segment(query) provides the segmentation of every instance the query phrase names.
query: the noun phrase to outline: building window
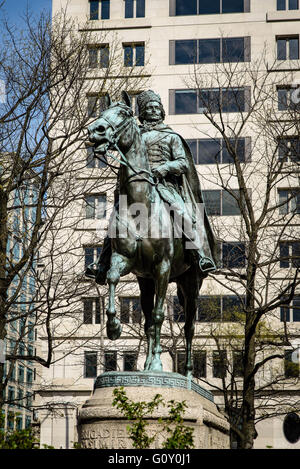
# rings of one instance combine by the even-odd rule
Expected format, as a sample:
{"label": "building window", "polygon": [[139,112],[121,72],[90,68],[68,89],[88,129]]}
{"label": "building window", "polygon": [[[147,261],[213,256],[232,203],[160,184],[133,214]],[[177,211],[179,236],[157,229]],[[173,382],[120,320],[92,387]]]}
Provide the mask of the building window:
{"label": "building window", "polygon": [[109,64],[109,45],[107,44],[103,44],[105,45],[100,45],[96,47],[89,47],[88,52],[89,50],[89,67],[92,68],[108,68]]}
{"label": "building window", "polygon": [[278,147],[278,158],[283,161],[294,161],[299,162],[300,160],[300,138],[298,137],[284,137],[279,140]]}
{"label": "building window", "polygon": [[222,296],[214,295],[201,295],[198,300],[198,313],[197,320],[200,322],[235,322],[243,320],[244,310],[244,302],[243,298],[233,295],[226,295]]}
{"label": "building window", "polygon": [[101,312],[100,299],[98,298],[85,298],[81,301],[83,301],[83,324],[100,324],[101,322]]}
{"label": "building window", "polygon": [[176,372],[181,374],[184,375],[185,375],[185,367],[186,353],[184,352],[177,352],[176,355]]}
{"label": "building window", "polygon": [[240,215],[240,211],[238,203],[236,199],[240,197],[239,190],[232,189],[231,192],[234,194],[232,195],[228,192],[224,190],[202,190],[206,210],[208,215],[221,216],[231,216]]}
{"label": "building window", "polygon": [[279,212],[282,216],[289,213],[293,213],[298,214],[300,213],[300,189],[296,188],[294,189],[280,189],[278,190],[279,198]]}
{"label": "building window", "polygon": [[244,268],[246,265],[246,252],[245,243],[241,242],[222,242],[222,260],[223,268],[227,268],[231,269],[238,268]]}
{"label": "building window", "polygon": [[298,378],[299,376],[299,354],[298,350],[292,351],[294,350],[287,350],[285,351],[284,364],[284,374],[285,378]]}
{"label": "building window", "polygon": [[198,15],[196,14],[204,15],[209,14],[232,13],[241,13],[250,11],[250,0],[183,0],[170,0],[170,16],[193,15]]}
{"label": "building window", "polygon": [[94,148],[90,146],[89,146],[87,147],[86,148],[87,153],[86,162],[86,167],[89,168],[104,168],[107,166],[107,162],[104,159],[104,157],[101,157],[101,159],[95,157],[94,154]]}
{"label": "building window", "polygon": [[249,86],[244,88],[226,88],[222,89],[214,88],[195,90],[191,89],[183,90],[169,90],[169,114],[185,114],[208,113],[217,113],[221,112],[225,113],[240,112],[244,112],[248,110],[250,99],[250,90]]}
{"label": "building window", "polygon": [[184,308],[180,305],[179,300],[177,296],[173,296],[171,299],[172,304],[173,316],[174,321],[180,322],[184,322],[185,321],[185,317],[183,309]]}
{"label": "building window", "polygon": [[145,58],[145,48],[144,43],[138,43],[134,44],[123,44],[124,58],[124,66],[127,67],[140,66],[144,66]]}
{"label": "building window", "polygon": [[26,429],[30,428],[31,424],[31,418],[30,416],[26,416],[25,419],[25,427]]}
{"label": "building window", "polygon": [[281,322],[300,322],[300,296],[295,296],[291,303],[290,304],[288,303],[280,307],[280,318]]}
{"label": "building window", "polygon": [[[195,164],[230,164],[234,163],[233,157],[228,150],[224,139],[216,138],[214,139],[205,138],[201,139],[188,139],[186,140],[190,148]],[[237,157],[240,163],[250,161],[251,147],[251,141],[249,137],[242,137],[244,138],[229,139],[229,143]]]}
{"label": "building window", "polygon": [[94,118],[98,117],[101,112],[106,109],[105,97],[102,95],[97,94],[93,94],[88,96],[87,95],[88,105],[87,109],[88,117],[92,117]]}
{"label": "building window", "polygon": [[96,378],[97,376],[97,352],[92,352],[88,351],[84,353],[84,377],[87,378]]}
{"label": "building window", "polygon": [[299,111],[298,89],[299,88],[293,88],[289,86],[284,86],[286,87],[279,87],[277,88],[278,110],[281,111],[285,111],[287,110],[300,112]]}
{"label": "building window", "polygon": [[213,377],[216,378],[225,378],[226,376],[227,358],[227,354],[225,350],[220,350],[218,351],[213,351]]}
{"label": "building window", "polygon": [[8,386],[7,398],[9,406],[10,405],[15,405],[15,388],[11,386]]}
{"label": "building window", "polygon": [[125,18],[144,17],[145,17],[145,0],[125,0]]}
{"label": "building window", "polygon": [[136,352],[128,352],[123,354],[123,367],[124,371],[136,371],[137,367],[137,363],[138,355]]}
{"label": "building window", "polygon": [[91,195],[85,196],[85,202],[86,206],[85,213],[85,218],[88,219],[101,219],[106,218],[106,196],[105,194],[102,194],[98,195]]}
{"label": "building window", "polygon": [[138,297],[121,297],[120,299],[121,321],[122,323],[127,324],[131,323],[134,324],[140,324],[141,322],[141,309],[140,298]]}
{"label": "building window", "polygon": [[91,264],[96,263],[97,260],[100,256],[102,248],[101,246],[89,246],[91,247],[86,247],[84,248],[85,262],[85,270]]}
{"label": "building window", "polygon": [[196,378],[205,378],[207,373],[206,366],[206,351],[195,351],[193,355],[193,376]]}
{"label": "building window", "polygon": [[24,384],[24,367],[23,365],[19,365],[18,370],[18,382],[22,384],[23,382]]}
{"label": "building window", "polygon": [[[110,17],[110,0],[90,0],[90,20],[95,20],[102,19],[102,20],[111,18]],[[99,7],[101,3],[101,11],[99,16]]]}
{"label": "building window", "polygon": [[298,60],[299,58],[299,37],[298,35],[296,36],[290,36],[284,37],[280,36],[276,38],[277,46],[277,59],[280,60]]}
{"label": "building window", "polygon": [[278,11],[289,10],[297,10],[299,7],[299,0],[277,0],[277,9]]}
{"label": "building window", "polygon": [[169,49],[170,65],[188,64],[201,63],[206,64],[210,63],[231,62],[241,62],[250,61],[250,37],[237,37],[235,38],[200,39],[184,40],[171,40],[169,43]]}
{"label": "building window", "polygon": [[288,268],[293,267],[295,268],[300,267],[300,241],[281,241],[279,242],[280,254],[280,268]]}
{"label": "building window", "polygon": [[27,368],[26,375],[26,381],[28,385],[31,385],[33,382],[33,370],[29,368]]}
{"label": "building window", "polygon": [[109,352],[105,352],[104,357],[104,370],[105,372],[112,371],[116,371],[117,369],[117,353],[116,351],[113,351]]}
{"label": "building window", "polygon": [[232,372],[234,377],[243,377],[244,370],[243,357],[243,352],[241,351],[233,351],[233,357]]}

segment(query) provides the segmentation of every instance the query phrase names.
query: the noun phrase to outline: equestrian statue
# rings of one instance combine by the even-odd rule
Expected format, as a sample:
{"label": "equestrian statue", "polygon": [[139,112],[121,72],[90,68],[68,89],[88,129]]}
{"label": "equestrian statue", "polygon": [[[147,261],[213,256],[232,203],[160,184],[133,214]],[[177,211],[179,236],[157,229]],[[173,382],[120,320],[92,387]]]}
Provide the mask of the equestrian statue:
{"label": "equestrian statue", "polygon": [[[117,189],[115,193],[115,208],[101,254],[97,262],[89,266],[84,274],[102,285],[107,283],[109,287],[109,296],[107,314],[107,338],[114,340],[119,338],[121,333],[121,323],[116,316],[115,299],[115,289],[121,277],[131,272],[136,275],[140,290],[141,306],[145,319],[145,332],[147,340],[147,354],[144,371],[162,371],[160,338],[164,315],[163,307],[169,283],[176,282],[178,299],[185,315],[185,330],[186,349],[185,372],[189,378],[192,374],[192,343],[199,293],[203,280],[211,272],[216,271],[216,260],[217,244],[205,210],[199,180],[190,150],[185,140],[164,123],[165,112],[159,95],[150,90],[139,93],[137,97],[139,125],[133,113],[129,96],[123,91],[121,101],[112,103],[108,94],[106,98],[106,108],[88,128],[89,138],[94,147],[94,157],[103,159],[109,150],[114,150],[119,166]],[[136,216],[132,207],[140,206],[144,208],[144,231],[140,226],[141,218]],[[121,207],[121,200],[126,200],[126,205]]]}

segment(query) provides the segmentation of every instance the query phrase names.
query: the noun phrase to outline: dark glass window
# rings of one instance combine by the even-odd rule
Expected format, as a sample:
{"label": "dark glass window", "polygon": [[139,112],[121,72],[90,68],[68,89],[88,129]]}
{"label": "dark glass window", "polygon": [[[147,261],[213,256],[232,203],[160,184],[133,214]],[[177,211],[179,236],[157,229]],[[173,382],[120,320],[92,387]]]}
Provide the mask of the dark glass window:
{"label": "dark glass window", "polygon": [[93,1],[95,0],[90,0],[90,20],[98,20],[99,18],[99,0]]}
{"label": "dark glass window", "polygon": [[176,372],[181,374],[184,375],[185,375],[185,364],[186,354],[183,352],[177,352],[176,359],[177,357],[177,365]]}
{"label": "dark glass window", "polygon": [[183,309],[179,302],[179,300],[177,296],[174,296],[173,299],[173,317],[174,321],[183,322],[184,322],[184,314]]}
{"label": "dark glass window", "polygon": [[219,14],[220,12],[220,0],[200,0],[199,3],[199,14]]}
{"label": "dark glass window", "polygon": [[175,114],[190,114],[197,113],[197,92],[193,90],[175,90]]}
{"label": "dark glass window", "polygon": [[145,0],[136,0],[136,17],[145,17]]}
{"label": "dark glass window", "polygon": [[94,247],[86,247],[84,248],[85,262],[85,270],[91,264],[96,262],[96,261],[99,257],[101,253],[102,248],[101,246],[98,246]]}
{"label": "dark glass window", "polygon": [[196,15],[197,13],[197,4],[198,0],[176,0],[176,15]]}
{"label": "dark glass window", "polygon": [[298,60],[299,58],[299,38],[298,36],[296,37],[286,37],[288,38],[281,37],[277,38],[277,59],[280,60]]}
{"label": "dark glass window", "polygon": [[[225,140],[219,138],[211,139],[206,138],[202,139],[196,139],[186,140],[190,148],[195,164],[210,164],[223,163],[230,164],[234,162],[233,158],[228,150],[226,145]],[[236,154],[240,162],[245,162],[246,158],[246,142],[245,138],[239,138],[237,139],[230,139],[229,142]]]}
{"label": "dark glass window", "polygon": [[125,18],[133,18],[134,14],[134,0],[125,0]]}
{"label": "dark glass window", "polygon": [[288,6],[289,11],[290,10],[295,10],[299,8],[299,1],[297,0],[277,0],[277,10],[286,10]]}
{"label": "dark glass window", "polygon": [[145,50],[144,44],[133,44],[131,45],[125,45],[123,46],[124,52],[124,66],[128,67],[137,66],[144,66]]}
{"label": "dark glass window", "polygon": [[279,243],[280,251],[280,268],[299,267],[300,265],[300,241],[283,241]]}
{"label": "dark glass window", "polygon": [[243,377],[244,366],[243,363],[243,352],[241,351],[234,351],[233,354],[233,375],[236,377]]}
{"label": "dark glass window", "polygon": [[106,197],[105,193],[100,195],[93,195],[87,196],[85,197],[86,209],[86,219],[102,219],[106,217]]}
{"label": "dark glass window", "polygon": [[300,161],[300,138],[298,137],[284,137],[286,138],[281,138],[278,145],[278,155],[279,159],[286,161],[288,160],[295,161]]}
{"label": "dark glass window", "polygon": [[240,38],[223,38],[222,41],[222,56],[223,62],[244,62],[245,60],[245,51],[244,38],[242,37]]}
{"label": "dark glass window", "polygon": [[225,350],[221,350],[219,351],[213,351],[213,377],[218,378],[224,378],[226,377],[226,373],[227,355]]}
{"label": "dark glass window", "polygon": [[104,357],[104,371],[108,372],[109,371],[116,371],[117,369],[117,352],[113,351],[111,352],[105,352]]}
{"label": "dark glass window", "polygon": [[199,42],[199,46],[198,63],[219,63],[221,60],[220,39],[203,39],[205,40],[200,39]]}
{"label": "dark glass window", "polygon": [[197,62],[197,40],[179,40],[175,41],[175,64],[192,64]]}
{"label": "dark glass window", "polygon": [[295,322],[300,322],[300,296],[295,296],[291,304],[286,304],[281,306],[280,309],[280,319],[283,323],[283,321],[290,322],[290,321]]}
{"label": "dark glass window", "polygon": [[222,0],[222,13],[233,13],[244,12],[244,0]]}
{"label": "dark glass window", "polygon": [[204,190],[203,192],[203,196],[206,210],[208,215],[221,215],[221,191],[219,190]]}
{"label": "dark glass window", "polygon": [[100,324],[101,322],[101,316],[100,299],[98,298],[86,298],[84,299],[83,300],[83,323],[86,324]]}
{"label": "dark glass window", "polygon": [[141,309],[140,298],[138,297],[121,297],[120,300],[121,318],[121,322],[125,324],[134,323],[140,324],[142,319],[142,313]]}
{"label": "dark glass window", "polygon": [[245,243],[239,242],[232,242],[228,243],[223,241],[222,246],[222,255],[223,267],[228,268],[244,268],[246,263]]}
{"label": "dark glass window", "polygon": [[97,352],[85,352],[84,359],[85,357],[84,373],[84,377],[87,378],[93,378],[97,377]]}
{"label": "dark glass window", "polygon": [[278,189],[279,199],[279,213],[283,215],[289,213],[293,212],[299,215],[300,211],[300,190],[298,189],[292,189],[288,190],[280,189],[279,191]]}
{"label": "dark glass window", "polygon": [[138,356],[137,353],[131,352],[129,353],[125,353],[123,357],[124,363],[124,371],[134,371],[136,370],[137,360]]}
{"label": "dark glass window", "polygon": [[202,378],[206,377],[206,351],[196,351],[193,355],[193,376],[196,378]]}
{"label": "dark glass window", "polygon": [[201,295],[198,300],[198,321],[203,322],[217,322],[221,321],[221,296],[209,295],[210,296]]}
{"label": "dark glass window", "polygon": [[106,161],[103,159],[95,158],[94,153],[94,148],[89,146],[89,147],[86,148],[87,153],[86,166],[88,168],[105,168],[107,165]]}
{"label": "dark glass window", "polygon": [[284,366],[284,374],[286,378],[298,378],[299,374],[299,355],[297,351],[287,350],[285,351]]}
{"label": "dark glass window", "polygon": [[101,19],[109,19],[110,17],[110,0],[101,0]]}
{"label": "dark glass window", "polygon": [[241,320],[243,312],[243,302],[240,297],[233,295],[227,295],[222,297],[222,320],[226,322],[235,322]]}
{"label": "dark glass window", "polygon": [[205,164],[220,163],[221,152],[221,148],[220,139],[203,139],[199,140],[199,164]]}
{"label": "dark glass window", "polygon": [[231,89],[226,89],[222,90],[222,112],[244,112],[245,108],[245,93],[243,89],[239,88],[233,88]]}
{"label": "dark glass window", "polygon": [[90,48],[89,51],[89,67],[92,68],[96,68],[98,65],[98,49],[96,48]]}
{"label": "dark glass window", "polygon": [[135,65],[138,66],[144,66],[144,59],[145,51],[143,43],[135,46],[136,54],[136,61]]}
{"label": "dark glass window", "polygon": [[[229,216],[240,215],[240,211],[237,200],[236,201],[235,197],[228,192],[226,191],[222,191],[222,215],[225,216]],[[232,190],[232,191],[236,197],[239,197],[239,191],[237,190]]]}

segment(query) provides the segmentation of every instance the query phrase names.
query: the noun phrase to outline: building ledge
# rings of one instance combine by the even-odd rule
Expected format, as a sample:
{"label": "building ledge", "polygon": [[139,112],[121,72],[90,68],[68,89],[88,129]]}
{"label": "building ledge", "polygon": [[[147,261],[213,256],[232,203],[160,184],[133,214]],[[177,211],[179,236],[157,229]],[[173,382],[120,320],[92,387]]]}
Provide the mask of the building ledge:
{"label": "building ledge", "polygon": [[267,12],[266,22],[275,22],[296,21],[300,21],[300,10],[289,10],[285,11],[277,11]]}

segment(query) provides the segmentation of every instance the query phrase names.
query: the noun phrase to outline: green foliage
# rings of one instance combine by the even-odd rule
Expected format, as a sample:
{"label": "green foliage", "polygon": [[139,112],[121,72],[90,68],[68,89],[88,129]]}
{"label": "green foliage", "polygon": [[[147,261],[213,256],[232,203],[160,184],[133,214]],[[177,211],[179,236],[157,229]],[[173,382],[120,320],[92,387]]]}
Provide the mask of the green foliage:
{"label": "green foliage", "polygon": [[0,412],[0,449],[36,449],[38,442],[35,437],[31,428],[26,429],[22,430],[6,431],[4,429],[4,423],[5,419],[3,414]]}
{"label": "green foliage", "polygon": [[154,442],[157,435],[166,432],[170,435],[161,447],[168,449],[189,449],[194,447],[193,442],[193,429],[183,424],[183,416],[187,406],[185,402],[168,401],[169,415],[168,419],[159,418],[157,423],[161,424],[161,428],[151,437],[147,435],[147,427],[149,424],[147,420],[153,413],[156,408],[160,405],[166,405],[160,394],[156,394],[150,402],[140,401],[142,402],[134,402],[127,397],[124,387],[114,389],[113,393],[115,397],[112,405],[117,407],[127,419],[133,422],[126,427],[134,448],[139,449],[147,449]]}

